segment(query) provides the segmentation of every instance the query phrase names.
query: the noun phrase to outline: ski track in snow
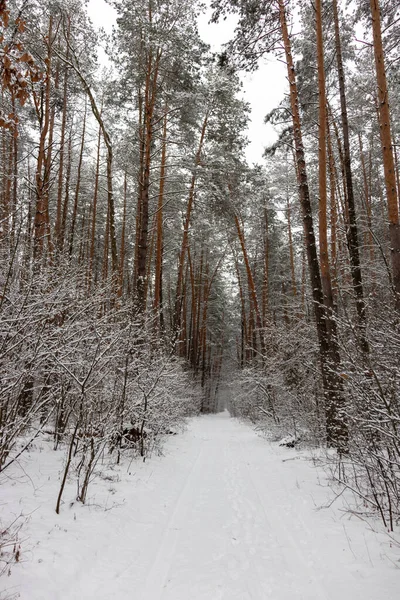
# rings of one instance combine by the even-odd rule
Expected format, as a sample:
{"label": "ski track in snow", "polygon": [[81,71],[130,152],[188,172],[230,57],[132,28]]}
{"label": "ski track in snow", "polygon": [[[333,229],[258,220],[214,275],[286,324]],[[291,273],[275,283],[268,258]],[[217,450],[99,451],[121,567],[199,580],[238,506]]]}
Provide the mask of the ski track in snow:
{"label": "ski track in snow", "polygon": [[[247,426],[232,419],[225,413],[192,419],[187,432],[168,441],[165,457],[152,459],[144,464],[133,463],[134,476],[126,474],[117,485],[114,498],[118,506],[108,511],[78,506],[69,509],[65,505],[59,519],[45,503],[32,516],[28,527],[31,538],[39,540],[23,563],[13,568],[7,588],[20,591],[22,600],[186,600],[378,600],[398,600],[400,573],[393,562],[399,559],[385,537],[367,529],[365,522],[353,520],[337,506],[318,511],[317,506],[329,500],[329,489],[318,484],[317,472],[308,461],[282,461],[297,456],[296,451],[278,448],[259,437]],[[21,503],[25,510],[31,510],[47,497],[44,486],[35,492],[33,498],[23,497]],[[101,485],[93,483],[92,492],[101,496]]]}

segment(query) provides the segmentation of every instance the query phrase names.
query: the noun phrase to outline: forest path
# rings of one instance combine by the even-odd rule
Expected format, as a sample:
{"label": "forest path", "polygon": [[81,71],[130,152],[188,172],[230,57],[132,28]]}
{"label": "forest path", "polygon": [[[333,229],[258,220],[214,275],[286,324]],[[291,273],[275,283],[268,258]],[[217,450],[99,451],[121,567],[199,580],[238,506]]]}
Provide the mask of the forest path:
{"label": "forest path", "polygon": [[[142,600],[343,600],[376,600],[383,597],[387,600],[398,599],[397,572],[393,565],[384,564],[380,573],[382,549],[365,536],[365,523],[349,521],[346,515],[333,509],[318,510],[318,505],[327,501],[329,493],[326,487],[318,486],[316,469],[309,462],[299,460],[296,452],[269,444],[248,427],[231,418],[226,412],[194,419],[184,436],[172,439],[168,447],[169,455],[163,458],[164,469],[154,471],[152,489],[146,501],[146,512],[153,520],[153,526],[131,537],[137,550],[119,576],[107,578],[116,593],[115,597]],[[111,598],[103,584],[93,598]],[[129,582],[133,584],[132,595],[127,595]]]}
{"label": "forest path", "polygon": [[172,513],[166,521],[158,549],[150,568],[140,598],[144,600],[174,600],[187,598],[244,600],[265,598],[321,600],[333,598],[326,590],[330,586],[322,583],[324,573],[317,550],[301,517],[301,507],[292,506],[291,494],[281,474],[282,461],[268,451],[269,447],[248,428],[230,419],[227,412],[205,417],[194,422],[191,429],[193,456],[193,461]]}
{"label": "forest path", "polygon": [[90,486],[87,506],[74,503],[75,485],[70,481],[60,516],[53,512],[61,471],[60,454],[38,448],[27,455],[23,473],[8,489],[10,506],[32,516],[24,531],[23,560],[8,579],[8,589],[19,592],[22,600],[227,600],[398,600],[400,549],[391,547],[389,536],[371,530],[366,522],[344,511],[344,494],[331,507],[332,491],[327,487],[325,477],[297,450],[278,447],[259,436],[249,427],[224,413],[191,419],[185,434],[169,437],[163,457],[153,457],[145,463],[138,461],[101,471]]}

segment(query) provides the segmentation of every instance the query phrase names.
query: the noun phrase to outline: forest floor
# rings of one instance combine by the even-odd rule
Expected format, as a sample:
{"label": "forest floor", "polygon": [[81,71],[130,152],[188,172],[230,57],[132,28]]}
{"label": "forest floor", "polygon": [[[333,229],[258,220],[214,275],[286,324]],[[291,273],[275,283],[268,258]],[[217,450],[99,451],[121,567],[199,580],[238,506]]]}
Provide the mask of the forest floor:
{"label": "forest floor", "polygon": [[162,456],[112,467],[103,465],[102,473],[91,484],[87,506],[72,501],[76,492],[74,480],[68,482],[60,516],[54,512],[64,453],[50,451],[50,442],[38,441],[21,459],[13,472],[1,481],[1,501],[2,523],[22,514],[28,516],[20,533],[21,554],[19,563],[11,566],[11,574],[0,579],[0,588],[25,600],[253,600],[394,600],[399,598],[400,547],[393,543],[377,521],[365,521],[348,512],[344,493],[331,505],[334,494],[323,471],[315,468],[307,453],[280,447],[258,436],[250,427],[224,413],[192,419],[184,435],[170,436]]}

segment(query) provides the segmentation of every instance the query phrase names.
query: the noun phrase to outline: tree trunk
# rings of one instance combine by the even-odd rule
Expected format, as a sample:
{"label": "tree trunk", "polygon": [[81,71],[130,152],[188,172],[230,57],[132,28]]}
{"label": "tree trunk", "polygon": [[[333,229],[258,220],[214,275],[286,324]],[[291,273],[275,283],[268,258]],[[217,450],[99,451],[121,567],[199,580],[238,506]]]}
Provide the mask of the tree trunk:
{"label": "tree trunk", "polygon": [[137,280],[136,289],[138,310],[143,313],[146,307],[148,243],[149,217],[149,195],[151,163],[151,152],[153,140],[153,118],[157,92],[159,66],[161,58],[161,50],[158,48],[153,68],[152,52],[150,52],[147,69],[144,112],[144,148],[143,171],[140,183],[141,205],[139,229],[136,234],[138,241]]}
{"label": "tree trunk", "polygon": [[65,241],[65,235],[67,226],[67,222],[69,199],[69,190],[71,174],[72,162],[72,123],[69,137],[68,148],[67,167],[65,185],[65,191],[63,208],[62,215],[61,227],[59,237],[59,246],[60,250],[63,250]]}
{"label": "tree trunk", "polygon": [[85,101],[84,116],[83,121],[79,159],[78,165],[76,186],[75,191],[74,203],[71,221],[70,231],[69,238],[69,249],[68,253],[70,258],[72,257],[74,243],[75,227],[77,218],[79,197],[81,181],[81,175],[83,160],[84,147],[85,143],[86,123],[87,110],[86,99]]}
{"label": "tree trunk", "polygon": [[124,199],[123,204],[122,227],[121,235],[120,254],[119,277],[118,297],[121,297],[123,293],[124,281],[124,274],[125,252],[126,224],[127,200],[127,174],[125,170],[124,177]]}
{"label": "tree trunk", "polygon": [[139,87],[138,94],[138,121],[139,125],[138,129],[139,149],[139,162],[137,188],[138,189],[137,196],[137,203],[135,221],[135,239],[134,254],[133,277],[133,290],[137,289],[138,268],[139,246],[139,241],[140,237],[139,235],[141,219],[142,187],[143,170],[145,150],[145,146],[143,108],[143,96],[142,91]]}
{"label": "tree trunk", "polygon": [[[319,236],[320,262],[322,286],[324,296],[324,303],[328,311],[333,312],[333,299],[330,268],[329,260],[327,226],[327,147],[326,143],[327,131],[326,90],[323,39],[322,14],[321,0],[315,0],[316,20],[317,54],[318,75],[319,109],[319,144],[318,151],[319,159],[318,163],[319,167]],[[332,318],[326,322],[330,326],[333,322]]]}
{"label": "tree trunk", "polygon": [[53,19],[50,15],[48,32],[47,45],[46,72],[44,98],[44,114],[40,116],[40,124],[41,128],[40,135],[36,174],[36,208],[34,224],[34,252],[35,264],[38,265],[37,260],[43,256],[44,250],[44,243],[49,234],[48,227],[48,206],[47,202],[48,198],[47,192],[48,180],[48,173],[46,173],[46,142],[49,131],[51,110],[50,104],[51,82],[52,50],[52,37]]}
{"label": "tree trunk", "polygon": [[161,329],[162,320],[161,313],[162,309],[161,305],[162,289],[162,274],[163,252],[163,212],[164,194],[166,173],[167,127],[168,120],[167,115],[167,107],[165,107],[165,111],[163,124],[162,145],[162,150],[160,172],[160,177],[157,212],[157,238],[156,249],[155,272],[154,311],[160,315],[157,318],[157,324],[159,324]]}
{"label": "tree trunk", "polygon": [[89,257],[88,282],[89,291],[91,286],[93,277],[93,266],[95,251],[96,230],[97,210],[98,195],[99,181],[100,161],[101,139],[101,127],[99,127],[97,147],[96,169],[94,186],[93,199],[92,214],[91,235]]}
{"label": "tree trunk", "polygon": [[[69,69],[68,65],[65,65],[65,69],[63,91],[63,101],[62,116],[60,141],[59,162],[58,184],[57,199],[57,207],[55,229],[55,233],[58,249],[61,249],[62,204],[63,185],[64,165],[65,139],[67,116],[67,99],[68,89]],[[67,38],[67,50],[66,59],[69,60],[69,49],[70,27],[70,17],[68,17]]]}
{"label": "tree trunk", "polygon": [[104,237],[103,255],[102,278],[105,283],[109,275],[108,274],[109,252],[110,225],[110,208],[111,207],[107,206],[107,214],[105,230]]}
{"label": "tree trunk", "polygon": [[393,285],[395,294],[395,308],[400,313],[400,236],[399,213],[393,151],[388,93],[381,28],[380,9],[379,0],[370,0],[373,33],[375,65],[378,90],[379,112],[379,123],[380,129],[386,192],[389,223]]}
{"label": "tree trunk", "polygon": [[202,246],[201,252],[200,263],[198,271],[197,284],[197,294],[196,317],[196,325],[194,333],[194,366],[195,374],[197,374],[199,366],[200,354],[200,334],[201,312],[201,300],[202,296],[201,294],[203,287],[203,276],[204,254],[204,249]]}
{"label": "tree trunk", "polygon": [[262,319],[264,329],[267,323],[268,308],[269,294],[269,229],[268,212],[267,207],[264,207],[264,219],[265,227],[263,232],[264,236],[264,257],[263,266],[264,270],[263,277],[262,302]]}
{"label": "tree trunk", "polygon": [[240,224],[238,216],[235,213],[234,218],[239,241],[241,246],[243,257],[245,264],[248,282],[249,291],[256,317],[256,325],[259,331],[260,344],[263,355],[265,348],[261,316],[253,274],[251,269],[248,257],[247,250],[245,243],[244,234]]}
{"label": "tree trunk", "polygon": [[367,224],[368,232],[366,233],[365,244],[369,249],[369,256],[372,264],[374,261],[374,242],[372,232],[372,212],[369,180],[366,167],[361,134],[359,133],[358,137],[359,141],[360,156],[363,175],[364,193],[364,201],[366,216],[366,220]]}
{"label": "tree trunk", "polygon": [[327,149],[328,153],[329,175],[330,199],[330,224],[331,238],[330,249],[331,247],[330,256],[330,263],[332,267],[332,291],[334,303],[337,292],[338,279],[337,276],[337,222],[338,216],[337,212],[336,191],[336,177],[335,160],[333,151],[329,120],[327,120]]}
{"label": "tree trunk", "polygon": [[359,248],[357,219],[352,176],[348,118],[345,85],[345,77],[343,65],[337,0],[333,0],[333,6],[335,33],[335,44],[339,82],[344,153],[344,162],[347,196],[349,222],[346,228],[346,234],[350,260],[351,273],[354,292],[356,297],[356,306],[358,318],[359,330],[359,346],[363,352],[369,353],[369,345],[366,336],[366,329],[367,321],[363,287],[361,266]]}
{"label": "tree trunk", "polygon": [[242,369],[245,365],[245,348],[248,335],[247,328],[247,323],[246,306],[245,299],[239,266],[238,259],[235,251],[233,251],[234,260],[238,283],[239,289],[239,293],[241,304],[241,333],[240,356],[240,365]]}
{"label": "tree trunk", "polygon": [[286,199],[287,203],[287,216],[288,230],[289,252],[290,267],[291,277],[291,281],[292,293],[293,297],[297,297],[297,289],[295,273],[294,251],[292,234],[291,219],[291,211],[290,200],[288,190]]}

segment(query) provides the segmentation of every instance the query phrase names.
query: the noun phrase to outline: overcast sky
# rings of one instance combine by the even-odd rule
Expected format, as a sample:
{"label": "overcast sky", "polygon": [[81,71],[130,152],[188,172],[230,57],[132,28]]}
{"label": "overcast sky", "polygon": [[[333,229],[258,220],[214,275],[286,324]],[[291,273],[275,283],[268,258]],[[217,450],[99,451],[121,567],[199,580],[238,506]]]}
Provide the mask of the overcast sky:
{"label": "overcast sky", "polygon": [[[250,142],[246,152],[247,158],[250,163],[261,162],[264,148],[275,141],[276,134],[272,126],[263,124],[265,115],[278,105],[287,89],[287,85],[284,64],[271,57],[253,74],[243,74],[242,78],[244,86],[244,99],[250,103],[252,111],[248,135]],[[228,41],[232,35],[235,21],[231,18],[219,24],[208,24],[210,13],[201,16],[199,20],[199,32],[204,41],[212,46],[212,50],[218,50],[224,42]],[[89,0],[88,7],[89,14],[95,26],[104,28],[107,32],[111,32],[112,26],[115,22],[116,12],[103,0]]]}

